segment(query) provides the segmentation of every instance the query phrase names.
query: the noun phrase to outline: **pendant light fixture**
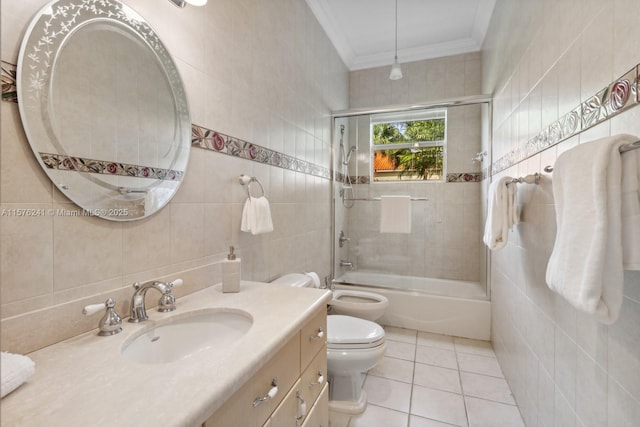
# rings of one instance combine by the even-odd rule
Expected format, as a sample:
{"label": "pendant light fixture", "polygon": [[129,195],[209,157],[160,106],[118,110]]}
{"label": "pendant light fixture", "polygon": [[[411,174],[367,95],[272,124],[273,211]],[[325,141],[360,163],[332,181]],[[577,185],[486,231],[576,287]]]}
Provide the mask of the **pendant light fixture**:
{"label": "pendant light fixture", "polygon": [[403,75],[400,65],[398,62],[398,58],[397,54],[398,50],[398,0],[396,0],[395,3],[395,51],[394,64],[392,65],[389,77],[390,80],[397,80],[402,79]]}
{"label": "pendant light fixture", "polygon": [[206,4],[208,0],[169,0],[170,2],[179,7],[183,8],[185,7],[187,3],[192,5],[195,6],[202,6]]}

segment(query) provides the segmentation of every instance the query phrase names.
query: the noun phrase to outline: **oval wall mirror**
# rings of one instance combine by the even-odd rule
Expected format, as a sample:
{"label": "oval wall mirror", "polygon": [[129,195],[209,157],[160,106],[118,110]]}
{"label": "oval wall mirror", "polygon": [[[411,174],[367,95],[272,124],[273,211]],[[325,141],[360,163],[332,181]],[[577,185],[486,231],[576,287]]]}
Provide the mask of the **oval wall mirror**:
{"label": "oval wall mirror", "polygon": [[155,32],[141,16],[127,6],[115,0],[55,0],[43,8],[33,19],[21,47],[18,63],[17,84],[19,109],[25,131],[32,149],[41,166],[58,189],[82,209],[79,214],[96,216],[115,221],[135,220],[147,217],[166,205],[178,189],[186,172],[190,150],[191,125],[185,91],[175,63]]}

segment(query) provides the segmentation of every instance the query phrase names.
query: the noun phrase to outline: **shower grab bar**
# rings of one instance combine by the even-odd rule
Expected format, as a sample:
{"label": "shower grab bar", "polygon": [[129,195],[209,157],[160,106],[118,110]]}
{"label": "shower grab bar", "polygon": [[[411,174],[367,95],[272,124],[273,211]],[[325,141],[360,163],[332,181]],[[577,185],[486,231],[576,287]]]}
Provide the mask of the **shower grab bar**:
{"label": "shower grab bar", "polygon": [[[637,149],[640,149],[640,140],[619,147],[619,153],[623,153]],[[553,166],[549,165],[544,168],[545,172],[549,173],[553,172],[554,168]]]}
{"label": "shower grab bar", "polygon": [[[381,197],[375,197],[371,198],[355,198],[345,199],[345,201],[381,201]],[[430,198],[422,197],[417,197],[415,198],[410,198],[411,201],[428,201],[429,199]]]}

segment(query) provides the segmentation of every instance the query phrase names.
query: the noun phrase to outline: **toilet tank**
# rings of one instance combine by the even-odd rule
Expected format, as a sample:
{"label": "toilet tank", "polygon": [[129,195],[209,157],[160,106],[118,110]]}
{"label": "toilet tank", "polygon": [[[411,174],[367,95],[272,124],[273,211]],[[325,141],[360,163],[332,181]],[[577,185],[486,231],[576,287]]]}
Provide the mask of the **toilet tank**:
{"label": "toilet tank", "polygon": [[271,282],[273,284],[286,286],[297,287],[315,287],[312,277],[307,274],[297,273],[290,273],[282,276],[276,279]]}

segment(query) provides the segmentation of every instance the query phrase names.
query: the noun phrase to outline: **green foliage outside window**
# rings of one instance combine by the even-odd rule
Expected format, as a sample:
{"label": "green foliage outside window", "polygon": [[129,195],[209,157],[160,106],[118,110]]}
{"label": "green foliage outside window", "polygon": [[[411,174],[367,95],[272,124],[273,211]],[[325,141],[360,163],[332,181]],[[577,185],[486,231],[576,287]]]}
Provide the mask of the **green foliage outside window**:
{"label": "green foliage outside window", "polygon": [[[397,172],[392,175],[400,179],[404,177],[415,180],[428,180],[441,179],[443,172],[443,161],[444,149],[443,144],[445,137],[445,118],[436,119],[390,122],[374,124],[372,131],[375,152],[388,158],[394,166],[393,170]],[[382,149],[381,145],[391,145],[393,144],[404,144],[403,148],[389,147],[389,149]]]}

